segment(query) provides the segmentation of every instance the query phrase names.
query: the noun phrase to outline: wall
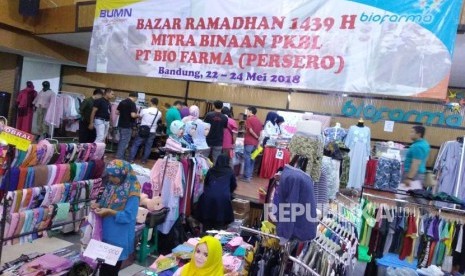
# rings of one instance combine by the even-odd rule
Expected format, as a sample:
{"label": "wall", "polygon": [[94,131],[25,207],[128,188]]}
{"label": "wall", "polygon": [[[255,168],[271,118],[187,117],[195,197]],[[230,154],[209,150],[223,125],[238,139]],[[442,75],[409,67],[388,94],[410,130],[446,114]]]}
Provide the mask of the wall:
{"label": "wall", "polygon": [[[348,118],[342,114],[342,108],[345,102],[351,100],[357,106],[361,104],[370,104],[378,107],[399,108],[405,111],[412,110],[439,112],[444,112],[444,103],[430,100],[409,98],[379,97],[369,97],[365,95],[356,95],[344,96],[340,94],[317,92],[273,90],[264,88],[254,88],[239,86],[229,86],[196,82],[187,82],[183,81],[103,74],[88,73],[82,68],[63,66],[63,89],[72,92],[79,92],[90,95],[94,87],[112,87],[120,97],[126,97],[129,91],[147,92],[147,99],[154,95],[160,99],[160,107],[165,103],[171,103],[178,99],[187,99],[188,105],[195,104],[199,105],[201,112],[205,112],[206,102],[218,99],[232,104],[236,117],[249,105],[258,106],[258,116],[263,120],[268,112],[274,110],[286,110],[296,112],[310,111],[316,114],[332,116],[332,124],[339,121],[345,129],[357,123],[358,118]],[[406,144],[410,143],[409,136],[410,129],[415,124],[413,116],[409,122],[395,122],[394,132],[384,132],[384,121],[373,123],[366,120],[366,125],[371,128],[373,142],[391,140]],[[432,144],[432,151],[428,165],[433,166],[440,145],[445,141],[454,140],[458,136],[463,136],[465,127],[457,128],[448,127],[441,125],[432,125],[427,127],[426,139]]]}
{"label": "wall", "polygon": [[19,72],[21,57],[17,55],[6,53],[0,52],[0,91],[4,91],[12,94],[9,111],[9,115],[8,117],[9,121],[9,125],[15,125],[15,119],[13,118],[15,113],[15,93],[17,89],[16,85],[17,81],[17,73]]}
{"label": "wall", "polygon": [[43,81],[50,81],[50,87],[53,91],[58,92],[60,84],[61,66],[60,64],[51,63],[25,57],[23,61],[23,64],[21,76],[21,88],[24,88],[26,84],[26,81],[32,81],[34,84],[36,90],[39,91],[42,89],[42,85],[41,85]]}

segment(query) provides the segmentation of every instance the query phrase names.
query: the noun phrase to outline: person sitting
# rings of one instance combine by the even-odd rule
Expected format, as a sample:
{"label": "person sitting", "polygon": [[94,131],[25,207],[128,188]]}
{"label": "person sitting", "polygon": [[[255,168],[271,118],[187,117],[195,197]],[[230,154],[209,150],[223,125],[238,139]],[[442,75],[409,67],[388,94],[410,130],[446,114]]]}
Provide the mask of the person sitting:
{"label": "person sitting", "polygon": [[[237,186],[236,177],[230,165],[230,160],[227,155],[221,154],[218,157],[215,165],[207,173],[204,183],[204,191],[199,200],[196,212],[196,217],[204,225],[204,230],[215,229],[219,229],[223,228],[234,221],[234,217],[232,205],[232,194]],[[215,209],[215,213],[211,211]]]}

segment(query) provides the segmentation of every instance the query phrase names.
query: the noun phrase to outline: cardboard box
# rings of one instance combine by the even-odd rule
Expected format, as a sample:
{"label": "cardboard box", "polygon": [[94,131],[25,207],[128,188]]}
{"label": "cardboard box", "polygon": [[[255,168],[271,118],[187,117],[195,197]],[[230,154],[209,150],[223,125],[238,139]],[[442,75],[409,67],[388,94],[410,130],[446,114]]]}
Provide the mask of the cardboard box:
{"label": "cardboard box", "polygon": [[235,220],[241,220],[246,221],[248,218],[248,212],[246,213],[239,213],[235,211],[234,212],[234,216]]}
{"label": "cardboard box", "polygon": [[250,203],[248,200],[238,199],[240,198],[235,198],[232,202],[233,209],[235,213],[241,214],[248,213],[250,210]]}

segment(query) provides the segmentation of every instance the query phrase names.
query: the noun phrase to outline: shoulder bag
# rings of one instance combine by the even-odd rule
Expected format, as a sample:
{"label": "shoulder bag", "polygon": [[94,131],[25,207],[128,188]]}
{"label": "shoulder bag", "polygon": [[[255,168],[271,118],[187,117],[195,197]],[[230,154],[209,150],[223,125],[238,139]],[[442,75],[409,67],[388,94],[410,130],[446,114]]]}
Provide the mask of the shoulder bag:
{"label": "shoulder bag", "polygon": [[158,115],[158,111],[159,112],[157,109],[157,113],[156,113],[154,118],[150,127],[146,125],[143,125],[139,126],[138,134],[140,138],[145,138],[149,137],[151,128],[152,128],[155,121]]}

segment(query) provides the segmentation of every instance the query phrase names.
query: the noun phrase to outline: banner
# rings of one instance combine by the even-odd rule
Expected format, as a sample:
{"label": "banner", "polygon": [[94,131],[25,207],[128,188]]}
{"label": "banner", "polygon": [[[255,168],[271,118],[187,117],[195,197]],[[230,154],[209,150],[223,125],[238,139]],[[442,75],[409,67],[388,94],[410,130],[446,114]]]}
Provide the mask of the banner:
{"label": "banner", "polygon": [[236,0],[97,0],[95,17],[87,70],[92,72],[111,73],[152,77],[284,88],[426,97],[444,99],[446,95],[461,5],[461,0],[259,0],[252,1]]}

